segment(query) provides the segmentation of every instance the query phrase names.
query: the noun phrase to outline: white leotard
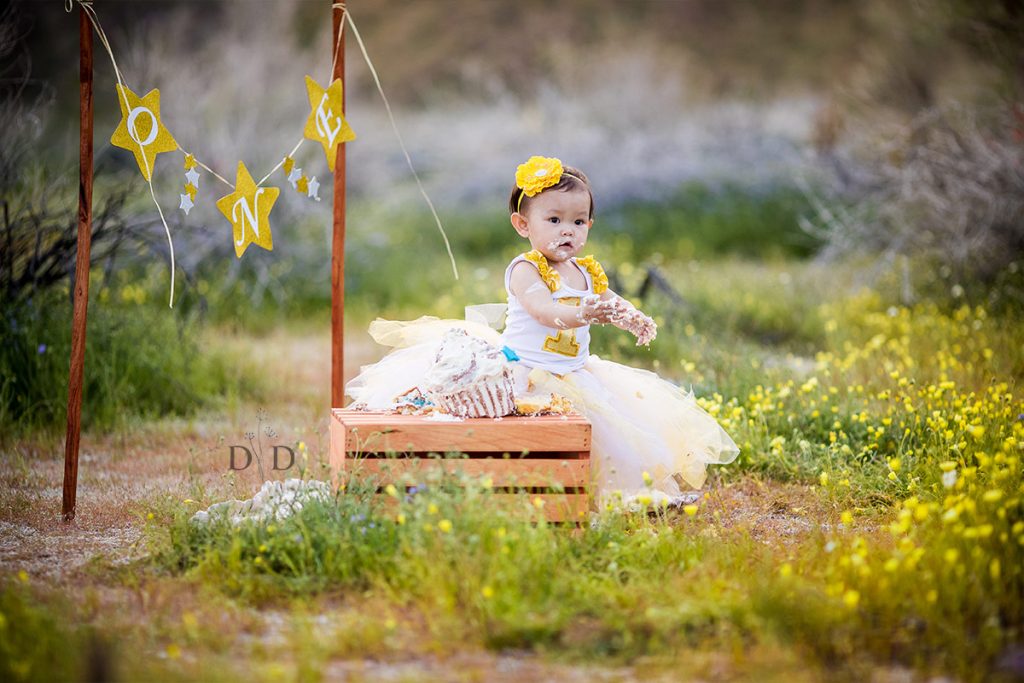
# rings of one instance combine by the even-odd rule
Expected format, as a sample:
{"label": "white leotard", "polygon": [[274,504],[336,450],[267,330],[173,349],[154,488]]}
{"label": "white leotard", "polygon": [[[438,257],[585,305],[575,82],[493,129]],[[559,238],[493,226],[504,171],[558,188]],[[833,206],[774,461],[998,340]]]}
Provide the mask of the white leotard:
{"label": "white leotard", "polygon": [[[502,342],[516,352],[522,363],[559,374],[563,374],[577,370],[583,367],[589,355],[590,325],[563,330],[542,325],[523,308],[510,288],[511,271],[516,264],[527,260],[524,255],[519,255],[505,268],[504,283],[508,298],[506,325],[502,334]],[[571,258],[572,263],[577,266],[586,279],[586,290],[569,288],[561,277],[559,289],[551,293],[552,299],[568,305],[580,305],[581,298],[593,292],[593,281],[589,272],[576,263],[576,258]]]}

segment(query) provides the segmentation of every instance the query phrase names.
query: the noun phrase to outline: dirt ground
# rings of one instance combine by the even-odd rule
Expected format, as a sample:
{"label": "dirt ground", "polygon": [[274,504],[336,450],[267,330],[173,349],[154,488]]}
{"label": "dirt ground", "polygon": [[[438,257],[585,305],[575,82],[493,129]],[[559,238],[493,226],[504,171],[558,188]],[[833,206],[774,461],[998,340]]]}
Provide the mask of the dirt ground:
{"label": "dirt ground", "polygon": [[[63,436],[18,441],[5,447],[0,457],[0,570],[6,577],[25,570],[32,582],[71,596],[89,595],[97,613],[116,612],[123,622],[144,622],[169,604],[175,612],[209,609],[195,586],[181,588],[160,580],[133,588],[108,584],[109,570],[142,555],[141,535],[147,512],[168,497],[181,501],[194,495],[194,483],[200,482],[212,500],[251,497],[261,481],[255,467],[233,473],[229,468],[229,445],[245,443],[245,432],[258,429],[257,409],[265,409],[265,423],[278,433],[272,442],[289,445],[305,441],[312,461],[326,457],[330,357],[329,336],[279,332],[265,338],[233,340],[262,365],[274,385],[273,401],[264,406],[240,405],[190,418],[136,424],[113,434],[82,434],[76,516],[72,523],[61,522]],[[596,669],[557,665],[526,655],[466,652],[453,659],[422,652],[406,659],[384,661],[356,656],[331,661],[324,670],[327,679],[378,680],[650,680],[655,673],[639,667]],[[835,516],[808,487],[763,482],[747,477],[727,484],[711,480],[705,510],[717,516],[719,528],[744,530],[758,542],[784,546],[835,521]],[[271,610],[243,610],[233,607],[228,650],[242,659],[256,647],[265,652],[280,638],[282,615]],[[380,353],[369,340],[354,339],[346,347],[346,377],[353,377],[360,365],[374,361]],[[691,674],[697,678],[721,679],[740,674],[732,660],[707,654]],[[799,662],[785,662],[784,669],[792,679]]]}

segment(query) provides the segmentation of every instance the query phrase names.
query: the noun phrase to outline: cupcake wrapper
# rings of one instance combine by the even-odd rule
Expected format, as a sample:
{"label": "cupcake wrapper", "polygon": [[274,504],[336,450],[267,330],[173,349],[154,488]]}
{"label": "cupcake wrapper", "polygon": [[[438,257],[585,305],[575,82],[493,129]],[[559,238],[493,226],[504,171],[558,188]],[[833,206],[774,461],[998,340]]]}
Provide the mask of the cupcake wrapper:
{"label": "cupcake wrapper", "polygon": [[445,412],[462,417],[500,417],[514,413],[513,386],[510,373],[506,370],[497,384],[488,383],[449,393],[436,393],[431,396],[437,405]]}

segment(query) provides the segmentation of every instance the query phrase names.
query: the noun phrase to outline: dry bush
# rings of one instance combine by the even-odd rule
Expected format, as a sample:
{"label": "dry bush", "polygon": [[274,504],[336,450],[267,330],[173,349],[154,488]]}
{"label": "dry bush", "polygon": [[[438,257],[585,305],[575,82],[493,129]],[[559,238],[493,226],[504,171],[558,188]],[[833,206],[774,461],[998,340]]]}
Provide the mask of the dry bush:
{"label": "dry bush", "polygon": [[[22,42],[30,23],[14,4],[0,11],[0,73],[0,312],[4,313],[64,281],[72,292],[77,248],[77,174],[56,173],[44,167],[39,150],[44,142],[45,121],[53,105],[53,88],[31,76],[32,63]],[[148,246],[143,229],[145,221],[127,222],[124,207],[130,195],[138,189],[136,182],[120,182],[106,191],[98,191],[93,213],[91,263],[104,265],[108,278],[116,260]]]}
{"label": "dry bush", "polygon": [[914,257],[948,270],[956,281],[990,281],[1024,253],[1024,111],[1014,109],[987,115],[961,106],[929,109],[890,135],[864,136],[849,148],[826,152],[833,170],[823,189],[804,185],[816,208],[816,216],[804,221],[804,228],[826,242],[823,257],[832,259],[858,253],[878,254],[884,263],[891,263],[898,256]]}

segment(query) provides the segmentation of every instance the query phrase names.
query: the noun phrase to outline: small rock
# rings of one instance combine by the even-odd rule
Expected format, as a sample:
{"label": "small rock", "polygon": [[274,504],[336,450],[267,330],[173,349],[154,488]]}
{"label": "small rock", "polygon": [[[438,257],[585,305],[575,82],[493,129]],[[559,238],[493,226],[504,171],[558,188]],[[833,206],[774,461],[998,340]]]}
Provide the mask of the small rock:
{"label": "small rock", "polygon": [[315,480],[304,481],[296,478],[292,478],[284,481],[266,481],[252,499],[226,501],[212,505],[205,511],[197,511],[190,520],[198,524],[208,523],[212,517],[225,516],[236,526],[247,520],[266,522],[273,520],[280,521],[301,510],[304,503],[314,500],[329,502],[332,497],[330,488],[326,483]]}

